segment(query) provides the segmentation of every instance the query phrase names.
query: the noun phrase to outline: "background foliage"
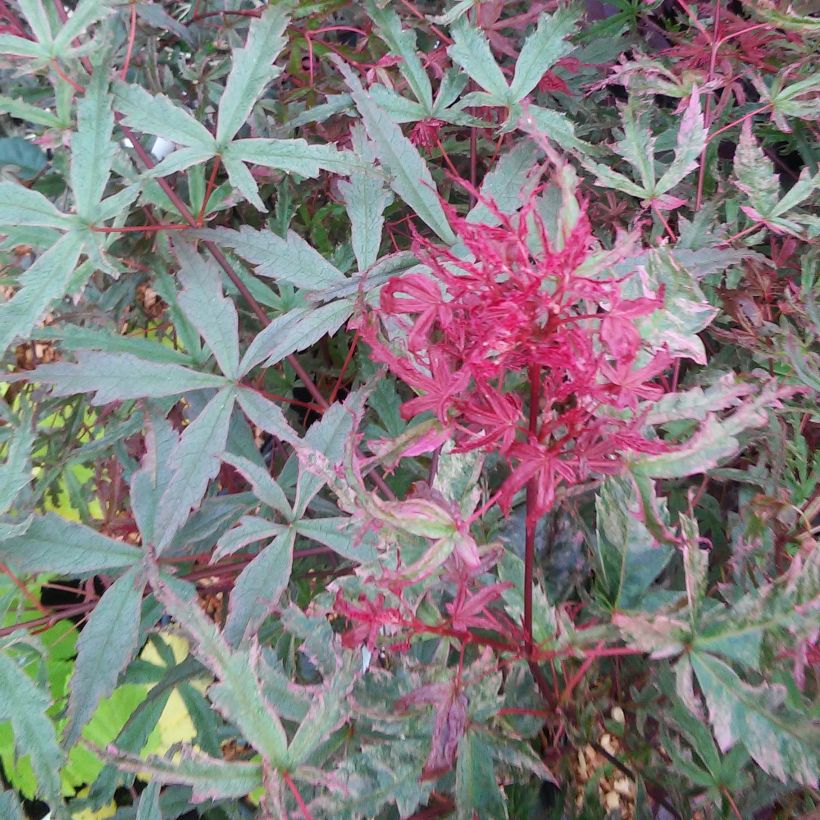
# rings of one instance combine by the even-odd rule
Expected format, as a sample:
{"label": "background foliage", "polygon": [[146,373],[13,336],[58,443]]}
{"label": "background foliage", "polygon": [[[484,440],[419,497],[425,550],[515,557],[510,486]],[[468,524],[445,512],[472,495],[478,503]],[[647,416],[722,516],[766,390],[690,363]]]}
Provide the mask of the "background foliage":
{"label": "background foliage", "polygon": [[246,817],[796,817],[816,811],[818,586],[817,355],[817,18],[798,4],[767,2],[414,2],[137,3],[0,2],[0,252],[3,260],[0,347],[4,368],[0,432],[0,813],[4,817]]}

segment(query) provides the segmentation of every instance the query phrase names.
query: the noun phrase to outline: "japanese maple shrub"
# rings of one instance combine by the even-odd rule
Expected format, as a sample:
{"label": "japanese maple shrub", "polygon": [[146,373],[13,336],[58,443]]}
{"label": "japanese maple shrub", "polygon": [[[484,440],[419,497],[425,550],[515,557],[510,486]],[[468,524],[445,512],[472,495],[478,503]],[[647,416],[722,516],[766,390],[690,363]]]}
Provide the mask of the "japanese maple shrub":
{"label": "japanese maple shrub", "polygon": [[290,818],[797,817],[817,811],[818,466],[817,139],[816,18],[797,4],[736,2],[415,2],[131,3],[0,2],[0,251],[2,255],[0,451],[0,817],[20,818],[42,799],[55,820],[101,809],[114,817]]}

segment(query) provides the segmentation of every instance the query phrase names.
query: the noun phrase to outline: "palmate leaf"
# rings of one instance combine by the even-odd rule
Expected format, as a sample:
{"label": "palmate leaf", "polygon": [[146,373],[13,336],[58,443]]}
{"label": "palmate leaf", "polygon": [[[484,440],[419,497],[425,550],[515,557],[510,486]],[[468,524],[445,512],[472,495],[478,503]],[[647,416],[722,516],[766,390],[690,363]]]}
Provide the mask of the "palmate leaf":
{"label": "palmate leaf", "polygon": [[464,69],[468,75],[500,104],[506,104],[510,97],[510,90],[502,72],[495,60],[488,41],[482,32],[469,24],[466,17],[462,17],[450,27],[454,42],[448,49],[448,54],[453,61]]}
{"label": "palmate leaf", "polygon": [[61,795],[60,771],[65,762],[65,756],[57,741],[54,725],[45,712],[51,705],[48,697],[8,654],[0,653],[0,721],[11,721],[15,747],[19,756],[27,755],[37,778],[38,794],[48,802],[54,820],[67,820],[69,815]]}
{"label": "palmate leaf", "polygon": [[108,75],[105,65],[96,65],[91,81],[77,108],[77,131],[72,135],[70,179],[76,210],[80,218],[89,223],[97,219],[99,208],[109,176],[114,155],[114,146],[112,140],[114,121],[111,96],[108,92]]}
{"label": "palmate leaf", "polygon": [[282,70],[273,64],[286,42],[283,36],[288,20],[285,3],[266,7],[262,14],[251,22],[245,47],[232,50],[231,69],[220,99],[217,120],[216,139],[220,149],[224,150],[245,122],[254,105],[266,87]]}
{"label": "palmate leaf", "polygon": [[481,817],[503,820],[508,817],[505,801],[497,783],[491,750],[478,733],[472,730],[467,730],[458,745],[458,754],[456,770],[456,784],[455,791],[457,807],[457,817],[461,820],[470,820],[478,812]]}
{"label": "palmate leaf", "polygon": [[223,153],[223,158],[242,161],[300,175],[309,178],[316,178],[322,169],[341,174],[348,174],[353,167],[365,170],[364,163],[358,162],[351,152],[339,150],[331,144],[308,144],[304,139],[273,139],[249,138],[232,142]]}
{"label": "palmate leaf", "polygon": [[[354,171],[350,177],[350,181],[340,181],[338,187],[343,199],[351,225],[351,240],[359,271],[364,271],[377,261],[379,248],[381,244],[384,221],[384,210],[392,201],[392,195],[385,187],[381,178],[363,171]],[[375,163],[376,158],[374,149],[360,124],[356,124],[351,130],[351,135],[354,152],[367,163]]]}
{"label": "palmate leaf", "polygon": [[[150,178],[157,178],[185,170],[205,162],[213,156],[214,152],[210,147],[204,146],[182,147],[171,153],[155,166],[145,172],[144,176]],[[169,210],[175,209],[169,199],[167,205]]]}
{"label": "palmate leaf", "polygon": [[677,140],[674,158],[671,164],[661,177],[654,189],[653,195],[657,196],[665,193],[673,188],[698,166],[700,157],[706,144],[707,130],[704,123],[697,86],[693,86],[688,104],[683,114],[677,136]]}
{"label": "palmate leaf", "polygon": [[484,178],[480,191],[481,198],[465,217],[471,223],[494,225],[499,224],[499,219],[481,199],[489,199],[504,214],[512,214],[521,207],[528,182],[534,170],[539,152],[537,146],[529,140],[523,140],[501,156],[492,171],[488,172]]}
{"label": "palmate leaf", "polygon": [[149,361],[127,353],[109,353],[83,350],[78,352],[76,363],[61,363],[41,366],[27,375],[29,380],[53,386],[53,395],[66,396],[81,393],[95,393],[91,403],[100,405],[114,401],[141,398],[156,398],[178,395],[184,391],[225,386],[230,382],[223,376],[195,371],[175,364]]}
{"label": "palmate leaf", "polygon": [[69,232],[62,237],[50,248],[37,258],[33,265],[26,270],[19,279],[20,288],[9,301],[0,304],[0,355],[18,337],[27,337],[36,323],[54,302],[65,295],[83,249],[84,239],[79,233]]}
{"label": "palmate leaf", "polygon": [[616,610],[639,608],[646,592],[670,560],[674,552],[671,547],[659,543],[641,521],[639,498],[633,484],[628,478],[612,477],[606,480],[596,499],[596,511],[597,533],[596,544],[599,586],[608,604]]}
{"label": "palmate leaf", "polygon": [[287,526],[254,515],[244,515],[235,526],[221,535],[211,557],[211,561],[215,562],[251,544],[278,537],[288,530]]}
{"label": "palmate leaf", "polygon": [[191,245],[183,242],[175,242],[174,249],[180,264],[178,279],[183,288],[178,298],[178,304],[202,337],[215,357],[223,373],[230,379],[236,379],[239,374],[239,353],[238,316],[233,301],[224,296],[220,274],[214,261],[203,259]]}
{"label": "palmate leaf", "polygon": [[224,247],[232,248],[244,259],[256,266],[256,272],[259,276],[271,278],[310,291],[316,291],[347,281],[343,274],[294,231],[289,231],[284,239],[270,230],[255,230],[248,225],[243,225],[238,231],[222,228],[199,232],[200,236],[215,241]]}
{"label": "palmate leaf", "polygon": [[279,406],[270,401],[256,391],[243,387],[238,390],[237,395],[240,406],[251,423],[281,440],[294,445],[300,441],[299,437],[287,421]]}
{"label": "palmate leaf", "polygon": [[40,517],[35,517],[25,533],[0,542],[0,559],[14,568],[17,573],[34,574],[40,572],[51,572],[67,575],[77,575],[127,567],[141,561],[143,553],[140,549],[102,535],[79,523],[67,520],[54,513],[48,513]]}
{"label": "palmate leaf", "polygon": [[156,525],[156,518],[158,505],[173,476],[171,457],[179,437],[170,422],[159,412],[152,408],[145,423],[144,438],[146,451],[139,469],[133,472],[130,485],[130,501],[134,517],[144,544],[155,544],[159,534]]}
{"label": "palmate leaf", "polygon": [[295,533],[291,528],[279,535],[268,545],[245,567],[237,578],[230,595],[228,613],[223,632],[225,640],[232,646],[238,646],[246,636],[252,635],[277,603],[282,593],[287,587],[291,574]]}
{"label": "palmate leaf", "polygon": [[258,185],[247,166],[239,159],[231,157],[222,157],[222,163],[228,175],[230,185],[237,191],[260,212],[266,212],[267,208],[259,195]]}
{"label": "palmate leaf", "polygon": [[139,86],[118,82],[114,85],[114,97],[117,109],[124,117],[125,124],[144,133],[164,138],[178,145],[210,151],[209,155],[216,154],[216,141],[207,128],[188,112],[164,95],[152,95]]}
{"label": "palmate leaf", "polygon": [[286,764],[287,738],[279,718],[271,705],[265,698],[255,670],[258,660],[257,654],[247,650],[232,650],[214,624],[199,607],[195,588],[190,584],[173,579],[160,578],[158,566],[149,562],[148,569],[149,579],[155,596],[193,642],[192,654],[217,677],[218,683],[209,688],[208,697],[217,709],[242,732],[245,739],[275,768]]}
{"label": "palmate leaf", "polygon": [[510,88],[510,102],[518,102],[528,95],[536,86],[548,69],[573,50],[574,46],[564,39],[573,33],[578,17],[576,13],[567,7],[561,7],[553,15],[545,14],[540,15],[536,29],[524,42],[516,63],[514,76]]}
{"label": "palmate leaf", "polygon": [[260,501],[275,510],[288,521],[292,516],[292,511],[283,490],[270,475],[266,469],[241,456],[228,453],[223,460],[236,469],[250,484],[254,493]]}
{"label": "palmate leaf", "polygon": [[315,179],[322,169],[341,174],[347,174],[359,164],[352,153],[338,150],[332,145],[309,145],[304,139],[271,139],[251,138],[231,142],[222,152],[222,160],[232,184],[260,211],[266,210],[258,195],[257,183],[243,163],[259,165]]}
{"label": "palmate leaf", "polygon": [[8,444],[5,462],[0,465],[0,515],[5,514],[12,506],[18,494],[31,480],[31,471],[29,462],[34,441],[34,433],[29,415],[24,413],[19,425],[15,427]]}
{"label": "palmate leaf", "polygon": [[237,761],[231,762],[209,756],[191,749],[184,750],[181,758],[172,760],[153,756],[145,759],[110,746],[104,756],[122,770],[136,774],[145,773],[150,774],[153,783],[190,786],[192,790],[191,801],[195,803],[214,800],[245,797],[262,786],[262,764]]}
{"label": "palmate leaf", "polygon": [[20,9],[28,22],[37,40],[42,43],[51,43],[53,37],[51,27],[47,13],[41,0],[18,0]]}
{"label": "palmate leaf", "polygon": [[85,724],[89,721],[101,699],[109,696],[113,691],[121,673],[134,657],[137,651],[143,588],[145,584],[141,567],[134,566],[107,588],[92,612],[80,635],[77,645],[78,653],[69,689],[68,719],[64,732],[64,746],[69,749],[74,746]]}
{"label": "palmate leaf", "polygon": [[77,221],[70,216],[61,213],[48,199],[38,192],[25,186],[13,182],[5,181],[0,183],[0,226],[7,227],[33,226],[55,228],[59,230],[69,229]]}
{"label": "palmate leaf", "polygon": [[633,462],[634,472],[649,478],[678,478],[705,472],[739,451],[741,446],[737,437],[741,432],[765,424],[768,410],[773,407],[781,394],[775,384],[769,384],[758,395],[742,404],[729,416],[722,420],[713,415],[708,416],[701,428],[686,442],[663,454],[641,457]]}
{"label": "palmate leaf", "polygon": [[266,367],[271,367],[292,353],[306,349],[326,335],[333,335],[351,315],[355,306],[352,299],[343,299],[317,306],[308,306],[295,308],[276,318],[262,331],[256,337],[246,351],[240,364],[240,370],[243,375],[264,361]]}
{"label": "palmate leaf", "polygon": [[76,51],[72,45],[73,41],[80,36],[87,33],[91,24],[111,13],[111,10],[100,0],[79,0],[69,17],[54,37],[53,46],[53,56],[65,56],[67,52]]}
{"label": "palmate leaf", "polygon": [[158,539],[155,545],[160,553],[170,544],[175,534],[188,518],[191,510],[200,504],[210,482],[218,473],[222,456],[226,449],[230,421],[236,394],[233,386],[219,391],[192,422],[186,428],[170,456],[170,462],[174,471],[160,500],[156,516],[155,529]]}
{"label": "palmate leaf", "polygon": [[388,46],[393,54],[401,58],[399,69],[422,108],[422,117],[432,115],[433,105],[432,89],[429,78],[418,56],[415,31],[402,28],[400,19],[391,7],[380,8],[374,0],[368,0],[367,13],[376,25],[377,33]]}
{"label": "palmate leaf", "polygon": [[769,774],[783,781],[790,779],[815,788],[818,780],[820,739],[820,732],[808,717],[784,705],[786,691],[784,687],[764,683],[759,686],[753,686],[743,681],[728,664],[708,654],[693,651],[690,656],[692,667],[706,699],[711,723],[721,750],[725,752],[737,742],[741,742],[758,765]]}
{"label": "palmate leaf", "polygon": [[681,120],[673,160],[660,179],[656,180],[655,167],[655,139],[638,110],[633,100],[621,110],[625,136],[614,145],[614,150],[629,163],[640,180],[639,184],[607,166],[583,159],[584,166],[596,175],[596,184],[617,190],[642,199],[646,203],[663,210],[679,207],[683,202],[666,194],[698,166],[700,156],[706,144],[707,131],[703,120],[697,87],[693,85],[687,107]]}
{"label": "palmate leaf", "polygon": [[11,34],[2,33],[0,36],[0,54],[46,61],[50,60],[50,48],[46,45]]}
{"label": "palmate leaf", "polygon": [[437,194],[432,174],[416,148],[401,132],[400,127],[382,112],[344,62],[333,55],[335,64],[344,77],[368,134],[375,146],[375,150],[381,164],[389,172],[391,187],[440,238],[449,244],[454,242],[455,238]]}
{"label": "palmate leaf", "polygon": [[160,363],[170,363],[189,367],[194,363],[192,357],[183,352],[147,338],[117,334],[99,327],[84,327],[66,323],[56,327],[50,326],[37,330],[37,338],[58,340],[61,349],[74,351],[87,350],[103,351],[109,353],[127,353],[142,359]]}

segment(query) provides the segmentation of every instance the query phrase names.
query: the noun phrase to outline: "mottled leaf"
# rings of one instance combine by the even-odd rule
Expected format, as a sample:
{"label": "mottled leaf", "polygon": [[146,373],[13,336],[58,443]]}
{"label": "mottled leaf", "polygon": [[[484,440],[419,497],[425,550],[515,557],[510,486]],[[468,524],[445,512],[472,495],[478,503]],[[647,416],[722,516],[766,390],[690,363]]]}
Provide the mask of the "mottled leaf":
{"label": "mottled leaf", "polygon": [[351,518],[345,517],[320,518],[302,519],[295,523],[295,529],[298,534],[329,547],[346,559],[362,563],[375,559],[376,553],[368,538],[359,532]]}
{"label": "mottled leaf", "polygon": [[693,86],[691,91],[690,100],[683,114],[677,136],[677,143],[673,161],[657,183],[654,189],[654,195],[663,194],[675,187],[681,181],[693,170],[698,167],[701,155],[706,144],[707,130],[704,123],[697,86]]}
{"label": "mottled leaf", "polygon": [[[344,404],[336,403],[325,411],[321,419],[311,426],[304,437],[304,445],[322,454],[331,466],[340,462],[343,456],[345,443],[352,430],[353,424],[353,414]],[[298,518],[303,515],[312,499],[325,483],[324,479],[312,472],[302,469],[299,474],[293,512]]]}
{"label": "mottled leaf", "polygon": [[784,687],[765,683],[755,687],[743,681],[727,663],[709,655],[696,652],[691,654],[691,663],[709,708],[710,720],[721,750],[725,752],[737,742],[741,742],[758,765],[769,774],[783,781],[790,779],[815,789],[818,780],[820,735],[815,724],[805,716],[784,705],[786,691]]}
{"label": "mottled leaf", "polygon": [[[173,579],[160,579],[156,564],[148,564],[149,577],[154,594],[193,642],[192,652],[220,681],[208,690],[209,699],[224,716],[238,727],[247,741],[273,766],[282,766],[286,762],[287,738],[281,723],[271,704],[265,700],[255,668],[259,660],[256,651],[233,651],[214,624],[199,607],[195,587]],[[173,782],[182,782],[181,778]]]}
{"label": "mottled leaf", "polygon": [[659,544],[641,520],[639,500],[634,485],[628,478],[611,477],[606,480],[596,499],[596,519],[597,533],[596,544],[599,587],[608,604],[615,610],[640,608],[644,595],[672,557],[673,551],[669,546]]}
{"label": "mottled leaf", "polygon": [[498,785],[490,750],[479,735],[474,731],[468,730],[459,743],[456,776],[455,792],[457,809],[457,817],[461,820],[471,820],[477,812],[482,818],[503,819],[508,817],[506,804]]}
{"label": "mottled leaf", "polygon": [[722,420],[713,415],[708,416],[706,421],[692,437],[683,444],[672,447],[669,452],[640,458],[633,461],[634,471],[650,478],[678,478],[704,472],[741,450],[737,435],[745,430],[765,424],[768,410],[779,397],[776,386],[769,385],[754,398],[747,401],[726,418]]}
{"label": "mottled leaf", "polygon": [[354,679],[349,661],[347,668],[332,676],[329,683],[312,697],[309,710],[300,722],[299,726],[289,745],[288,752],[289,766],[294,768],[309,760],[309,758],[332,733],[338,729],[345,717],[344,706],[348,704]]}

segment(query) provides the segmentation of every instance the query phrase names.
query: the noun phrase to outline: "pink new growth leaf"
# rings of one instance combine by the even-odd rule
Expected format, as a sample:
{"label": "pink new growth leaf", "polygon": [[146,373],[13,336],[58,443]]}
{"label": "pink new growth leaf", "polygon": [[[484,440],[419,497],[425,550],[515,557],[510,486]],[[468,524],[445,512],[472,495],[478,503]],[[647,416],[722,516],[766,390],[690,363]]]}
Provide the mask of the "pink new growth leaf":
{"label": "pink new growth leaf", "polygon": [[[492,202],[485,203],[501,225],[470,224],[445,204],[448,218],[469,254],[464,257],[414,234],[414,251],[432,273],[393,278],[383,287],[379,307],[361,320],[362,337],[370,344],[374,356],[417,393],[400,409],[407,420],[429,411],[451,432],[458,453],[478,449],[503,455],[512,468],[499,496],[503,509],[509,510],[515,493],[531,478],[537,478],[537,502],[527,515],[538,518],[552,506],[558,486],[579,483],[593,473],[616,473],[626,452],[661,453],[663,445],[642,435],[642,418],[623,410],[636,408],[638,400],[658,397],[662,391],[653,381],[671,360],[664,348],[646,346],[634,322],[662,306],[661,293],[628,300],[621,297],[622,277],[599,275],[594,278],[578,273],[596,249],[584,203],[572,202],[578,213],[558,248],[550,238],[533,194],[517,216],[502,215]],[[523,394],[534,373],[540,398],[535,432],[526,424],[529,413]],[[383,320],[405,332],[403,338],[388,340],[381,328]]]}

